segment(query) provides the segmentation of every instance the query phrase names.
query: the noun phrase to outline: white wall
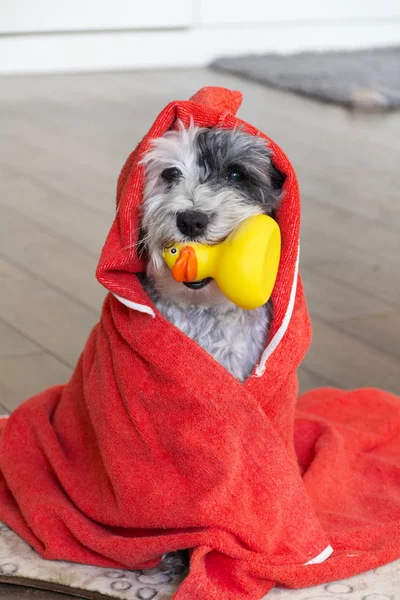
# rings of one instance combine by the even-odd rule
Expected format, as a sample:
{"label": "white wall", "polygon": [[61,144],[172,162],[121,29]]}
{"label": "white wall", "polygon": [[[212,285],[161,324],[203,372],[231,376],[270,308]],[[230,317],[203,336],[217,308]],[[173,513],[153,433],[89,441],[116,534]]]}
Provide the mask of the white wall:
{"label": "white wall", "polygon": [[202,66],[218,56],[255,52],[292,52],[309,49],[342,49],[400,44],[400,0],[140,0],[71,0],[62,3],[53,0],[0,0],[0,73],[35,72],[117,69],[174,66]]}

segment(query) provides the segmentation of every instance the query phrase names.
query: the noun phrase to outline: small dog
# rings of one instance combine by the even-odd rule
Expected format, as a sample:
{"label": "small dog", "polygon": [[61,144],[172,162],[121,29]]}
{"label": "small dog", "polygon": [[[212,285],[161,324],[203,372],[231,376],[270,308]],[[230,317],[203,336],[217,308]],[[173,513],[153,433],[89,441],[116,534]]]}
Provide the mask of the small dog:
{"label": "small dog", "polygon": [[156,307],[165,317],[201,346],[235,377],[242,382],[249,377],[265,346],[272,314],[272,302],[256,310],[244,310],[233,304],[222,295],[215,281],[209,278],[191,283],[177,283],[162,258],[162,251],[168,243],[194,241],[210,245],[220,243],[246,218],[260,213],[274,216],[282,196],[282,188],[285,177],[274,167],[266,141],[239,130],[197,128],[192,125],[186,129],[181,124],[177,130],[168,131],[164,136],[155,140],[152,148],[145,158],[145,180],[142,222],[141,247],[148,255],[148,267],[142,283]]}

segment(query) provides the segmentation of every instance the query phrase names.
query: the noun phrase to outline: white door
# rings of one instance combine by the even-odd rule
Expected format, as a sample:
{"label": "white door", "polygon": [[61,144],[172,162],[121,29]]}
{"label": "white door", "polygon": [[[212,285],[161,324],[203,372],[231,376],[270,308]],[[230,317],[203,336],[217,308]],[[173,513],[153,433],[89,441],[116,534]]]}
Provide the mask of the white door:
{"label": "white door", "polygon": [[384,19],[400,17],[400,0],[394,0],[268,0],[200,0],[200,14],[201,22],[209,25],[229,23],[234,24],[243,23],[251,23],[255,24],[277,22],[284,22],[288,24],[297,22],[312,22],[319,21],[324,22],[335,21]]}
{"label": "white door", "polygon": [[128,0],[0,0],[0,33],[7,33],[72,32],[76,31],[119,30],[162,28],[175,28],[189,26],[192,20],[192,0],[186,0]]}

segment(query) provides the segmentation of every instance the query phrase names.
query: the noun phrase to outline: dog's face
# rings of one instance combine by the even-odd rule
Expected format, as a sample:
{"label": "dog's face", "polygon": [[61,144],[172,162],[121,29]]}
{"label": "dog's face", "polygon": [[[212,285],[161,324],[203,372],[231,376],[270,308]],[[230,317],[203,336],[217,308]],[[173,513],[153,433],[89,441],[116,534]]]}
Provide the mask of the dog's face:
{"label": "dog's face", "polygon": [[148,256],[147,276],[151,279],[158,292],[177,301],[187,300],[192,303],[213,305],[228,302],[214,281],[207,280],[191,283],[176,283],[162,257],[163,248],[169,243],[194,241],[207,244],[215,244],[224,240],[244,219],[257,214],[273,214],[280,200],[284,176],[275,169],[271,160],[271,152],[263,139],[245,133],[239,130],[191,128],[187,129],[181,128],[175,131],[170,131],[155,141],[152,149],[145,158],[145,181],[142,223],[142,244]]}

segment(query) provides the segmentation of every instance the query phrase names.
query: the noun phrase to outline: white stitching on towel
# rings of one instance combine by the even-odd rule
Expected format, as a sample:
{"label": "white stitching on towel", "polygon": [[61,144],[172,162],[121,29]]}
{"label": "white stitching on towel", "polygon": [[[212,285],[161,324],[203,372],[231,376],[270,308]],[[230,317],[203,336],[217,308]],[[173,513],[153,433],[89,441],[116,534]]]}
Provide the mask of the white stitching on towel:
{"label": "white stitching on towel", "polygon": [[305,566],[315,564],[319,564],[325,561],[330,557],[333,552],[333,549],[331,545],[329,545],[318,555],[314,558],[305,563]]}
{"label": "white stitching on towel", "polygon": [[120,302],[129,308],[136,310],[143,313],[148,314],[154,318],[156,317],[155,313],[152,308],[147,305],[136,303],[132,301],[126,299],[116,294],[113,294]]}
{"label": "white stitching on towel", "polygon": [[298,274],[299,266],[300,248],[299,246],[296,262],[290,297],[286,313],[280,327],[271,341],[261,356],[260,362],[256,369],[255,374],[258,378],[264,374],[266,367],[266,363],[281,341],[288,327],[293,312],[297,288]]}

